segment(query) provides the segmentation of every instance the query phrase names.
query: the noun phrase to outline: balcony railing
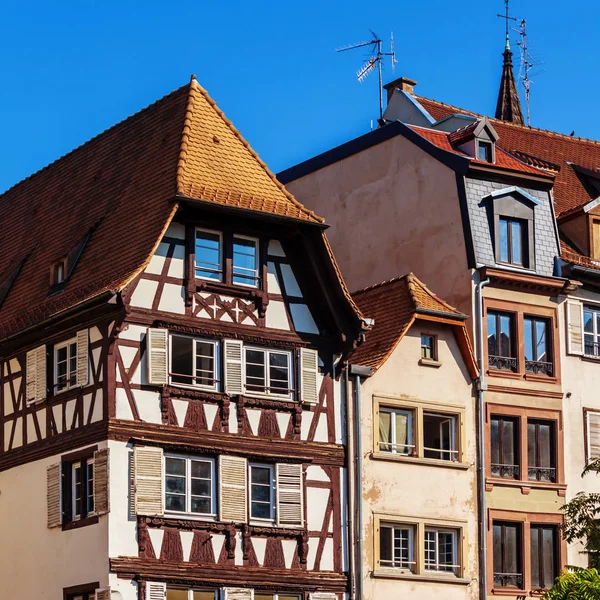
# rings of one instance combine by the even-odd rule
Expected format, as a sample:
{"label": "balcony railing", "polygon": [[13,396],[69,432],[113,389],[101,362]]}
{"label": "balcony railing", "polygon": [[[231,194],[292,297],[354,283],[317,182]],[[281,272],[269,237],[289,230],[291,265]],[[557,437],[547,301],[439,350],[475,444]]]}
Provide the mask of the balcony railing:
{"label": "balcony railing", "polygon": [[584,355],[589,356],[600,357],[600,342],[593,342],[585,341],[584,346]]}
{"label": "balcony railing", "polygon": [[537,361],[533,361],[525,360],[525,368],[526,372],[531,373],[538,375],[543,375],[552,376],[554,372],[553,366],[552,362]]}
{"label": "balcony railing", "polygon": [[489,355],[488,359],[488,363],[489,367],[500,370],[515,371],[517,370],[517,359],[512,357],[497,356]]}
{"label": "balcony railing", "polygon": [[536,467],[528,467],[528,479],[536,481],[543,481],[556,482],[556,468]]}
{"label": "balcony railing", "polygon": [[519,479],[520,475],[520,467],[517,465],[503,464],[491,463],[491,472],[492,476],[499,477],[514,479]]}
{"label": "balcony railing", "polygon": [[412,572],[415,568],[416,562],[412,561],[404,560],[397,559],[397,560],[384,559],[380,559],[380,567],[400,569],[407,570]]}
{"label": "balcony railing", "polygon": [[494,586],[503,587],[511,587],[521,589],[523,584],[523,575],[520,573],[493,573],[493,580]]}
{"label": "balcony railing", "polygon": [[396,444],[389,442],[379,441],[379,448],[381,452],[385,452],[407,456],[416,456],[416,445],[412,444]]}
{"label": "balcony railing", "polygon": [[442,572],[451,573],[455,575],[455,576],[459,576],[460,570],[460,565],[456,565],[443,563],[439,564],[437,563],[429,562],[428,563],[426,559],[425,564],[425,570],[430,571]]}

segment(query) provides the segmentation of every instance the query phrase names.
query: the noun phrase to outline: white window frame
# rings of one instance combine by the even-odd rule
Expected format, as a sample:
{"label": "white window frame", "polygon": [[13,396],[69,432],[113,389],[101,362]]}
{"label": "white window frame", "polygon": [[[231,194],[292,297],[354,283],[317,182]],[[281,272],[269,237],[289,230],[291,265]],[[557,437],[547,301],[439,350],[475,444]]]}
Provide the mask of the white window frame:
{"label": "white window frame", "polygon": [[[425,451],[444,453],[450,454],[450,459],[440,458],[435,458],[432,460],[438,460],[446,462],[458,462],[460,454],[457,437],[458,424],[459,416],[455,414],[442,413],[438,413],[434,411],[424,410],[423,413],[423,436],[425,429],[425,417],[428,415],[433,417],[437,417],[450,422],[450,450],[446,450],[426,447],[423,441],[423,454],[425,458]],[[441,437],[441,432],[442,422],[440,422],[440,439]]]}
{"label": "white window frame", "polygon": [[[195,278],[209,281],[224,282],[224,262],[223,257],[224,253],[223,242],[223,233],[219,231],[197,227],[196,226],[194,234],[194,272]],[[219,270],[214,272],[218,274],[218,278],[215,278],[199,274],[198,269],[206,271],[211,270],[203,267],[198,267],[196,249],[196,242],[198,238],[197,233],[208,233],[219,237]]]}
{"label": "white window frame", "polygon": [[[452,528],[431,526],[425,525],[424,534],[424,543],[423,552],[424,568],[426,572],[432,572],[447,575],[453,575],[458,576],[461,566],[458,562],[458,554],[459,534],[458,530]],[[452,565],[440,564],[439,559],[440,549],[439,534],[452,534]],[[435,564],[427,564],[427,532],[435,532]],[[450,568],[453,570],[445,570]]]}
{"label": "white window frame", "polygon": [[[164,453],[164,462],[163,477],[165,514],[171,516],[179,516],[184,515],[188,518],[204,520],[216,520],[217,516],[217,491],[216,464],[215,459],[208,457],[204,457],[171,453]],[[197,513],[191,511],[191,461],[206,462],[210,463],[211,467],[211,513]],[[167,475],[166,470],[166,460],[170,458],[186,460],[185,486],[185,499],[186,511],[176,511],[166,509],[166,499],[168,494],[166,484]]]}
{"label": "white window frame", "polygon": [[[81,459],[77,459],[70,463],[71,473],[71,521],[78,521],[83,517],[80,511],[80,506],[77,501],[76,492],[76,479],[75,474],[77,469],[81,469],[82,463]],[[93,475],[94,459],[92,456],[85,461],[86,472],[81,474],[81,492],[82,496],[81,500],[86,502],[86,518],[92,517],[95,513],[95,506],[93,510],[89,511],[88,500],[89,496],[88,491],[88,469],[91,465]],[[92,482],[92,496],[95,505],[94,486]]]}
{"label": "white window frame", "polygon": [[[401,446],[411,448],[415,454],[417,450],[415,435],[415,431],[414,427],[415,419],[414,411],[409,409],[395,408],[384,406],[380,406],[379,413],[387,413],[391,415],[390,421],[391,427],[391,438],[389,442],[383,442],[380,438],[378,451],[388,454],[394,454],[402,456],[411,456],[403,452],[398,452],[396,446],[401,445],[396,442],[396,414],[402,414],[408,416],[408,429],[407,442]],[[382,449],[385,446],[391,446],[391,450]]]}
{"label": "white window frame", "polygon": [[[260,250],[260,241],[258,238],[234,233],[232,236],[232,245],[231,254],[232,258],[231,269],[232,269],[231,276],[231,280],[233,285],[256,288],[260,287],[260,277],[259,273],[260,263],[260,258],[259,254]],[[254,274],[250,277],[254,280],[254,283],[245,283],[235,282],[234,279],[236,275],[235,270],[235,252],[234,250],[236,239],[246,240],[254,243],[256,252],[255,259],[255,266],[253,270]],[[246,272],[247,269],[238,266]]]}
{"label": "white window frame", "polygon": [[[76,336],[67,340],[54,345],[53,356],[53,390],[54,394],[59,394],[67,391],[70,389],[77,387],[77,338]],[[57,360],[58,351],[66,347],[67,349],[67,378],[65,387],[58,389],[58,358]],[[70,373],[69,366],[71,357],[69,355],[71,343],[75,345],[75,369],[73,373]]]}
{"label": "white window frame", "polygon": [[[286,399],[292,399],[294,395],[294,371],[293,354],[291,351],[244,345],[243,348],[243,386],[246,395],[253,396]],[[265,357],[265,384],[266,390],[261,392],[256,390],[248,389],[247,382],[247,366],[246,355],[247,351],[255,351],[262,352]],[[269,358],[270,354],[282,354],[288,356],[288,393],[270,392],[270,365]]]}
{"label": "white window frame", "polygon": [[[212,391],[220,391],[221,381],[221,345],[220,341],[216,340],[207,339],[170,332],[169,337],[168,375],[169,380],[169,384],[178,387],[193,389],[198,389]],[[174,374],[172,371],[172,341],[173,337],[179,337],[191,339],[193,343],[192,369],[195,374],[196,359],[197,353],[196,346],[197,342],[205,343],[213,345],[214,349],[214,364],[213,379],[215,380],[212,385],[190,384],[186,384],[173,381],[173,375],[183,377],[187,377],[187,375],[181,374]],[[191,378],[196,379],[196,375],[192,375]]]}
{"label": "white window frame", "polygon": [[[600,306],[588,304],[584,302],[583,305],[582,334],[584,355],[596,358],[600,357],[600,329],[598,326],[596,317],[600,312]],[[587,333],[585,330],[585,313],[590,311],[593,315],[592,320],[593,329],[592,333]],[[597,353],[589,354],[586,350],[586,337],[591,335],[593,339],[594,348],[597,349]]]}
{"label": "white window frame", "polygon": [[[250,523],[255,522],[263,524],[270,524],[275,522],[276,516],[276,491],[275,470],[274,465],[262,463],[248,463],[248,507]],[[270,517],[266,518],[254,517],[252,514],[252,468],[260,468],[269,469],[270,475]]]}
{"label": "white window frame", "polygon": [[188,592],[187,593],[188,600],[193,600],[193,596],[194,592],[206,592],[213,593],[214,597],[214,600],[218,600],[220,596],[219,591],[212,589],[207,589],[193,588],[189,589],[178,587],[173,587],[167,586],[166,593],[168,594],[169,590],[182,591]]}
{"label": "white window frame", "polygon": [[[394,522],[389,522],[381,521],[379,528],[379,534],[380,538],[379,542],[381,543],[381,537],[383,533],[383,529],[392,529],[392,564],[385,564],[380,552],[379,559],[379,567],[383,569],[392,569],[396,571],[409,572],[414,572],[417,566],[415,554],[415,546],[414,542],[416,526],[413,524],[409,524]],[[394,545],[395,539],[395,530],[404,530],[408,531],[408,551],[409,557],[408,561],[395,560],[395,549]],[[400,563],[409,566],[396,566],[396,563]],[[386,563],[391,561],[384,560]]]}

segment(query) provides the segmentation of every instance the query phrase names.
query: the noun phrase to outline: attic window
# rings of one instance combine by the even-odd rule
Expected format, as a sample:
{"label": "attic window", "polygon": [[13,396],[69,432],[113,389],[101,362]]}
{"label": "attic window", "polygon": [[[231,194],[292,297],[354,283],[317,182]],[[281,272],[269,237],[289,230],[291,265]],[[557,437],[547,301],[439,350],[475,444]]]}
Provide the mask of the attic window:
{"label": "attic window", "polygon": [[477,158],[482,161],[493,163],[493,146],[492,142],[479,140],[478,143],[478,149]]}
{"label": "attic window", "polygon": [[53,265],[51,271],[51,285],[55,286],[64,283],[66,276],[66,258],[62,259]]}

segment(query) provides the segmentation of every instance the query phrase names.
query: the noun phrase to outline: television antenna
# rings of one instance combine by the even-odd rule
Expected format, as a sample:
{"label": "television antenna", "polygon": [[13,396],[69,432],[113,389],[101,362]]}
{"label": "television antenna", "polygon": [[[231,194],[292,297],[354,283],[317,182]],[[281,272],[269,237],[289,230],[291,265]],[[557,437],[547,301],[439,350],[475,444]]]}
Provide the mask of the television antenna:
{"label": "television antenna", "polygon": [[387,56],[391,56],[392,70],[394,72],[395,65],[398,61],[396,59],[393,32],[391,35],[390,48],[390,52],[383,52],[383,42],[381,38],[371,30],[369,30],[372,35],[372,40],[349,45],[335,50],[338,52],[342,52],[368,46],[370,50],[370,55],[363,63],[356,73],[358,82],[363,82],[373,70],[378,70],[379,86],[379,97],[380,119],[383,115],[383,85],[382,80],[383,62],[383,58]]}
{"label": "television antenna", "polygon": [[519,74],[519,78],[525,90],[527,118],[527,125],[531,127],[530,118],[530,87],[533,82],[530,76],[540,74],[544,71],[542,69],[532,73],[534,69],[542,64],[541,62],[536,62],[534,58],[528,50],[527,37],[526,20],[522,19],[518,28],[513,28],[519,35],[521,39],[518,43],[520,50],[521,57]]}

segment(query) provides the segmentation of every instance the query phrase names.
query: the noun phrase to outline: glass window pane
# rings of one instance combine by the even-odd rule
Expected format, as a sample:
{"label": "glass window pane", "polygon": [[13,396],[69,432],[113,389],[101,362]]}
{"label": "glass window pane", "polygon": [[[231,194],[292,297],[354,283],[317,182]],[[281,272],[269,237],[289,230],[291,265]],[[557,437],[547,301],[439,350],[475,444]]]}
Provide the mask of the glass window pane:
{"label": "glass window pane", "polygon": [[532,422],[528,422],[527,429],[528,427],[528,463],[529,467],[536,467],[540,465],[538,465],[537,446],[537,438],[536,433],[537,431],[536,424]]}
{"label": "glass window pane", "polygon": [[166,473],[170,475],[174,475],[185,476],[186,472],[186,463],[185,459],[180,458],[166,457],[165,462],[165,467]]}
{"label": "glass window pane", "polygon": [[271,515],[270,505],[266,503],[258,503],[253,501],[251,505],[252,507],[252,517],[260,519],[270,519]]}
{"label": "glass window pane", "polygon": [[488,354],[492,356],[498,356],[499,354],[498,350],[496,324],[496,314],[490,312],[487,316],[487,324],[488,346]]}
{"label": "glass window pane", "polygon": [[499,222],[500,256],[500,261],[505,262],[509,262],[509,255],[508,232],[508,222],[506,219],[500,218]]}
{"label": "glass window pane", "polygon": [[509,315],[500,315],[500,356],[507,357],[512,357],[512,346],[511,339],[512,335],[511,318]]}
{"label": "glass window pane", "polygon": [[220,249],[220,235],[207,232],[196,231],[196,238],[195,256],[196,266],[196,274],[201,277],[210,279],[221,280]]}
{"label": "glass window pane", "polygon": [[540,583],[544,587],[549,587],[553,584],[556,577],[556,529],[547,527],[542,529],[542,558],[543,576],[544,580]]}
{"label": "glass window pane", "polygon": [[535,351],[535,356],[534,360],[545,362],[548,362],[548,359],[546,351],[547,322],[543,320],[537,320],[535,324],[535,345],[536,343]]}
{"label": "glass window pane", "polygon": [[165,479],[166,485],[166,489],[167,493],[185,494],[185,478],[181,477],[167,476]]}
{"label": "glass window pane", "polygon": [[381,410],[379,416],[379,450],[388,452],[392,451],[392,428],[391,430],[392,423],[391,418],[392,416],[390,412],[386,412]]}
{"label": "glass window pane", "polygon": [[500,438],[499,434],[500,424],[499,420],[496,418],[492,418],[490,428],[491,426],[491,460],[492,464],[498,464],[502,462],[500,458]]}
{"label": "glass window pane", "polygon": [[191,479],[191,494],[195,496],[206,496],[210,497],[211,491],[211,484],[210,480],[202,479]]}
{"label": "glass window pane", "polygon": [[404,454],[409,454],[413,451],[412,444],[412,423],[411,414],[407,412],[396,412],[394,417],[395,419],[395,436],[394,443],[396,444],[395,449],[396,452]]}
{"label": "glass window pane", "polygon": [[186,385],[193,385],[193,349],[194,339],[182,336],[171,336],[171,378],[174,383],[178,383]]}
{"label": "glass window pane", "polygon": [[[393,539],[393,529],[390,527],[384,527],[382,526],[380,530],[380,561],[393,561],[393,547],[392,543]],[[382,566],[386,566],[384,563]]]}
{"label": "glass window pane", "polygon": [[503,424],[502,445],[503,445],[502,460],[503,464],[508,465],[515,465],[517,462],[517,458],[515,448],[516,426],[514,421],[507,419],[503,420]]}
{"label": "glass window pane", "polygon": [[533,323],[531,317],[524,317],[524,352],[525,360],[531,361],[536,360],[534,352],[534,345],[533,341],[534,337],[533,328]]}
{"label": "glass window pane", "polygon": [[533,588],[541,588],[540,569],[540,555],[539,536],[540,532],[537,527],[532,526],[530,530],[530,545],[531,567],[531,584]]}
{"label": "glass window pane", "polygon": [[506,540],[505,544],[505,548],[506,566],[505,564],[506,573],[519,573],[518,558],[518,534],[516,525],[505,525],[505,536]]}
{"label": "glass window pane", "polygon": [[195,341],[196,347],[196,379],[195,383],[198,385],[202,385],[213,386],[215,377],[215,361],[214,357],[215,351],[215,345],[211,343],[199,341]]}
{"label": "glass window pane", "polygon": [[271,493],[270,486],[266,485],[260,485],[256,484],[252,486],[252,500],[258,502],[270,502]]}
{"label": "glass window pane", "polygon": [[503,573],[502,545],[502,526],[494,524],[493,527],[493,569],[494,573]]}
{"label": "glass window pane", "polygon": [[588,310],[584,310],[584,331],[587,333],[593,333],[594,327],[594,314],[593,312]]}
{"label": "glass window pane", "polygon": [[254,600],[274,600],[274,595],[272,594],[267,594],[261,593],[259,594],[255,593],[254,596]]}
{"label": "glass window pane", "polygon": [[511,248],[512,258],[511,263],[521,265],[523,264],[522,250],[523,246],[523,229],[522,224],[518,221],[511,221]]}
{"label": "glass window pane", "polygon": [[185,512],[185,496],[180,495],[176,495],[166,494],[166,499],[165,506],[167,511]]}
{"label": "glass window pane", "polygon": [[194,478],[198,478],[211,479],[211,474],[212,468],[211,463],[206,461],[191,460],[191,476]]}
{"label": "glass window pane", "polygon": [[237,284],[251,285],[256,286],[258,273],[257,266],[257,241],[234,237],[233,254],[233,282]]}
{"label": "glass window pane", "polygon": [[195,513],[204,514],[210,514],[212,511],[211,502],[211,498],[201,497],[195,497],[195,496],[191,498],[191,512]]}
{"label": "glass window pane", "polygon": [[[215,592],[213,591],[193,591],[193,600],[215,600]],[[166,599],[169,600],[171,599]]]}
{"label": "glass window pane", "polygon": [[271,472],[269,468],[261,467],[257,467],[253,466],[251,469],[251,479],[252,483],[269,484],[271,483]]}
{"label": "glass window pane", "polygon": [[188,590],[181,590],[169,588],[167,590],[166,600],[188,600]]}
{"label": "glass window pane", "polygon": [[543,468],[552,468],[554,465],[552,447],[552,425],[549,423],[541,423],[538,425],[539,429],[539,466]]}

